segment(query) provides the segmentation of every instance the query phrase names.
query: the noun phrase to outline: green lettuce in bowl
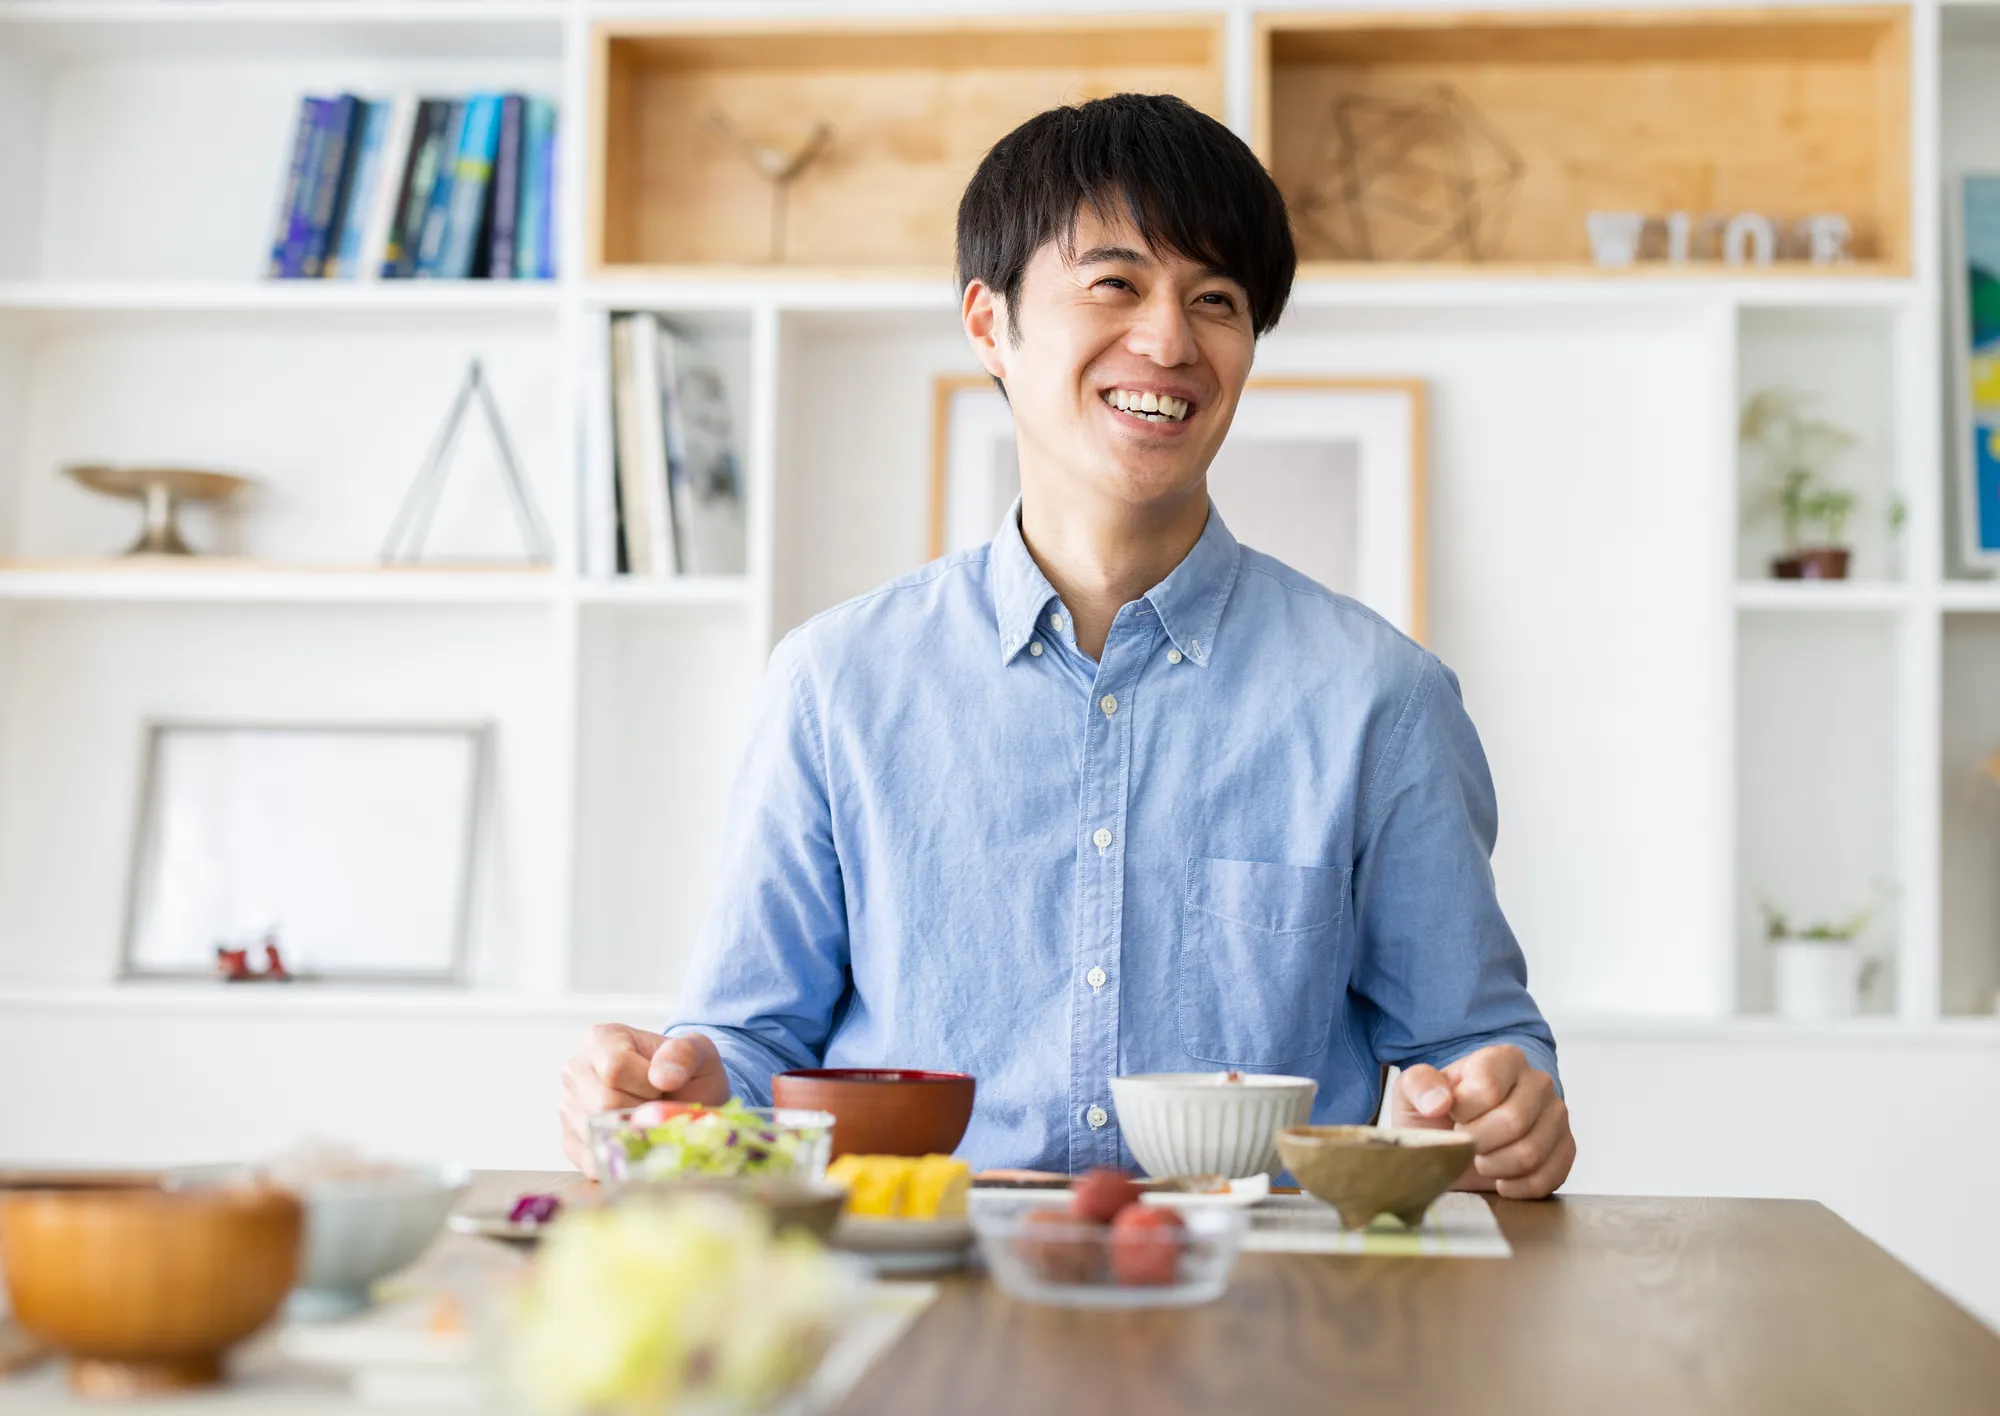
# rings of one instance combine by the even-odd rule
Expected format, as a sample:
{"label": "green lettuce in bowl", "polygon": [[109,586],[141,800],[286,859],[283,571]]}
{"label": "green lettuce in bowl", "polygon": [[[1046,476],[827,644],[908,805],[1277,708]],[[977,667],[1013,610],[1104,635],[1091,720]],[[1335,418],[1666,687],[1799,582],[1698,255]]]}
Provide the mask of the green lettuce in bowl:
{"label": "green lettuce in bowl", "polygon": [[734,1098],[719,1107],[653,1101],[636,1108],[602,1113],[591,1118],[591,1139],[601,1185],[613,1196],[626,1186],[692,1179],[794,1179],[809,1183],[822,1177],[828,1158],[834,1117],[826,1112],[746,1107]]}

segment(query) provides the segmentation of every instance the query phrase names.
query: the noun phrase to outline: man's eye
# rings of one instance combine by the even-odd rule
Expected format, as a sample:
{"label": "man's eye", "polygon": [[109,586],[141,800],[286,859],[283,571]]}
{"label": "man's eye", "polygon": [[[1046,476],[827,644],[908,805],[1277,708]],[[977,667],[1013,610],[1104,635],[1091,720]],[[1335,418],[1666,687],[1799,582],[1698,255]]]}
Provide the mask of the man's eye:
{"label": "man's eye", "polygon": [[1103,277],[1095,283],[1099,286],[1111,286],[1131,290],[1131,284],[1120,277]]}
{"label": "man's eye", "polygon": [[1236,307],[1236,303],[1232,297],[1222,292],[1206,292],[1199,299],[1216,307],[1233,311]]}

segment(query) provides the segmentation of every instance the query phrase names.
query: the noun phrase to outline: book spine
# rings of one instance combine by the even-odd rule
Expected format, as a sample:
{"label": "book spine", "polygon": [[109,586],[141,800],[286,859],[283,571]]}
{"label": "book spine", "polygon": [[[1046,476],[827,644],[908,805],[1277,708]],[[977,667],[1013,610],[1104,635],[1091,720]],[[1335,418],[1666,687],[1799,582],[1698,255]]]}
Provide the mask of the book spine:
{"label": "book spine", "polygon": [[431,183],[417,247],[415,274],[420,278],[432,278],[438,275],[439,262],[443,252],[450,207],[456,157],[460,145],[467,109],[465,101],[454,100],[440,139],[434,178]]}
{"label": "book spine", "polygon": [[635,315],[616,315],[611,322],[614,410],[619,511],[627,566],[634,577],[649,577],[655,572],[650,557],[651,543],[647,535],[648,501],[646,490],[650,464],[645,445],[647,440],[643,426],[651,399],[641,380],[639,349],[643,343]]}
{"label": "book spine", "polygon": [[387,101],[363,101],[358,122],[359,142],[346,192],[338,242],[328,273],[331,278],[354,280],[360,276],[363,240],[375,203],[375,190],[378,182],[391,106]]}
{"label": "book spine", "polygon": [[343,184],[349,174],[349,163],[357,104],[352,95],[343,94],[331,100],[325,144],[322,151],[313,203],[311,231],[308,242],[303,272],[309,279],[324,275],[327,256],[338,216]]}
{"label": "book spine", "polygon": [[286,277],[285,261],[289,236],[310,149],[316,117],[315,102],[310,96],[301,96],[294,128],[292,149],[279,204],[273,224],[267,272],[272,277]]}
{"label": "book spine", "polygon": [[502,101],[497,154],[494,170],[491,206],[491,236],[488,245],[487,272],[491,279],[514,279],[523,170],[524,99],[519,94],[508,94]]}
{"label": "book spine", "polygon": [[663,366],[673,371],[667,438],[675,526],[683,573],[702,575],[740,575],[745,567],[746,533],[742,506],[740,464],[735,451],[734,426],[722,375],[700,348],[663,327]]}
{"label": "book spine", "polygon": [[286,278],[303,278],[310,244],[313,206],[321,161],[329,130],[331,101],[309,96],[304,102],[311,110],[312,120],[298,186],[288,222],[280,273]]}
{"label": "book spine", "polygon": [[556,189],[561,178],[558,160],[560,149],[556,141],[561,117],[553,104],[546,104],[548,117],[541,141],[544,180],[537,209],[538,279],[552,279],[556,277],[557,255],[554,242],[554,214]]}
{"label": "book spine", "polygon": [[418,105],[412,94],[398,95],[390,104],[373,190],[357,253],[357,275],[366,281],[382,277],[391,240],[391,230],[407,187],[407,170]]}
{"label": "book spine", "polygon": [[425,98],[419,102],[397,208],[383,256],[382,274],[386,278],[411,278],[415,273],[417,249],[435,175],[443,122],[449,111],[449,101]]}
{"label": "book spine", "polygon": [[464,279],[472,273],[474,254],[491,182],[498,141],[500,102],[498,96],[482,94],[470,98],[452,178],[451,200],[438,272],[441,278]]}
{"label": "book spine", "polygon": [[661,432],[661,478],[658,491],[664,510],[665,536],[665,555],[675,575],[688,574],[684,496],[680,489],[686,474],[684,442],[677,405],[678,351],[670,331],[655,319],[653,332],[656,355],[654,396]]}
{"label": "book spine", "polygon": [[538,214],[547,175],[541,143],[549,112],[546,100],[531,95],[523,101],[522,178],[518,201],[515,278],[533,279],[538,277],[540,267]]}

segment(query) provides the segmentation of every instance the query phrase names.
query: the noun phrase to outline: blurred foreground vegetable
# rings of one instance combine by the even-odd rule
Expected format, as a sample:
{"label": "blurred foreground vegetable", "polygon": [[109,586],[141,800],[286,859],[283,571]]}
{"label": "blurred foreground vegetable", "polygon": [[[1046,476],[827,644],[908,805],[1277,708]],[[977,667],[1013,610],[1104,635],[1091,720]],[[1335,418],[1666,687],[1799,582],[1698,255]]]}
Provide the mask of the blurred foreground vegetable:
{"label": "blurred foreground vegetable", "polygon": [[653,1416],[690,1409],[751,1412],[766,1407],[810,1376],[827,1350],[841,1312],[852,1306],[857,1282],[849,1268],[796,1230],[774,1235],[768,1214],[724,1196],[631,1199],[607,1209],[571,1211],[548,1227],[507,1356],[511,1382],[526,1404],[538,1411]]}

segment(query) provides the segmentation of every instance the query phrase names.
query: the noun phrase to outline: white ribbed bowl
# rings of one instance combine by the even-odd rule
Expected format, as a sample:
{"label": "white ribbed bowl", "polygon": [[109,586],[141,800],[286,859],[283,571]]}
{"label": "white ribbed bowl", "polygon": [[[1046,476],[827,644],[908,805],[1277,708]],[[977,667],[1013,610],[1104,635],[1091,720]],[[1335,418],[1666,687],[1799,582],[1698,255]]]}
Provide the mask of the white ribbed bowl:
{"label": "white ribbed bowl", "polygon": [[1217,1173],[1233,1179],[1259,1174],[1276,1175],[1281,1168],[1274,1138],[1281,1127],[1309,1122],[1318,1084],[1310,1078],[1240,1073],[1233,1082],[1227,1073],[1150,1074],[1111,1078],[1110,1083],[1122,1135],[1141,1166],[1152,1176]]}

